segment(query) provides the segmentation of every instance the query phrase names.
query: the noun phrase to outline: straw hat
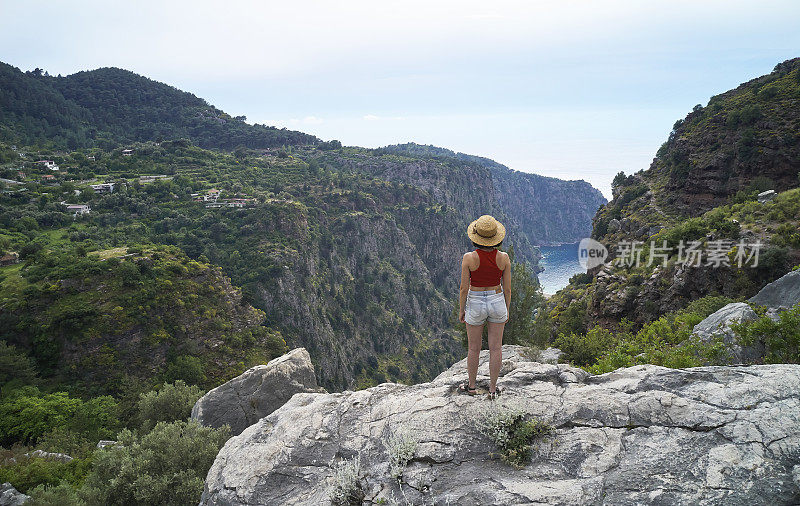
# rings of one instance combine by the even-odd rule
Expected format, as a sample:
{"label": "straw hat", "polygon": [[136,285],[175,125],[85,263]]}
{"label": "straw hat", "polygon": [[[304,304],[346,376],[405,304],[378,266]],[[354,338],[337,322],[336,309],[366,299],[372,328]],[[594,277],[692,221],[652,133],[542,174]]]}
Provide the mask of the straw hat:
{"label": "straw hat", "polygon": [[472,241],[477,244],[488,247],[498,245],[504,238],[506,231],[504,226],[491,215],[483,215],[469,225],[467,230],[467,234]]}

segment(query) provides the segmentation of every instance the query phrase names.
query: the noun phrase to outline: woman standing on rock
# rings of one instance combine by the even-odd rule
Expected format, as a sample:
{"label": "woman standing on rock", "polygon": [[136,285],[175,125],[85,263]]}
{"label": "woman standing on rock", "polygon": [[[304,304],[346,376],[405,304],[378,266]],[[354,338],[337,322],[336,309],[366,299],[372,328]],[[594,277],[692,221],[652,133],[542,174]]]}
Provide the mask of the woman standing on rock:
{"label": "woman standing on rock", "polygon": [[460,313],[460,321],[466,324],[468,340],[468,350],[467,361],[468,381],[460,386],[461,390],[470,395],[476,395],[476,379],[484,324],[488,324],[488,343],[490,354],[489,368],[490,376],[488,399],[493,399],[502,391],[496,385],[502,360],[501,350],[504,327],[509,318],[511,269],[509,255],[497,249],[503,241],[506,232],[504,226],[490,215],[483,215],[468,226],[467,234],[476,249],[464,255],[461,262]]}

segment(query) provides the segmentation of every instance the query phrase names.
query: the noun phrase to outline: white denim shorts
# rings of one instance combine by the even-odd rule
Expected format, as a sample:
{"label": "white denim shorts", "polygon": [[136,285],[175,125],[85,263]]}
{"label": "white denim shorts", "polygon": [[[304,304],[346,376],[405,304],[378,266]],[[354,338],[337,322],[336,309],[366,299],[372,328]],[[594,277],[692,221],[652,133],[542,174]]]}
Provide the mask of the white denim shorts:
{"label": "white denim shorts", "polygon": [[468,293],[465,306],[465,322],[471,325],[482,325],[487,321],[494,323],[504,323],[508,318],[508,313],[503,292],[497,293],[493,290],[483,291],[477,291],[469,290]]}

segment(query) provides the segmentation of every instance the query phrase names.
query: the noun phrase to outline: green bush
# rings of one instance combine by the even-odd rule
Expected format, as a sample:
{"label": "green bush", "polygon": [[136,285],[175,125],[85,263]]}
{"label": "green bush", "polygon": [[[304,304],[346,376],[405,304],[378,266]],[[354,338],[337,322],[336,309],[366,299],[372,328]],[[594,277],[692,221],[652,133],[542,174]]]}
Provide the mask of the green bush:
{"label": "green bush", "polygon": [[178,356],[177,358],[167,366],[166,374],[168,381],[184,380],[187,383],[195,385],[201,383],[205,380],[205,376],[203,362],[199,357],[187,355]]}
{"label": "green bush", "polygon": [[723,296],[708,296],[692,302],[687,308],[664,316],[646,324],[637,333],[625,329],[617,335],[618,342],[598,359],[597,363],[589,367],[590,372],[597,374],[609,372],[618,368],[641,364],[652,364],[676,368],[693,367],[723,362],[725,357],[720,339],[705,343],[691,334],[694,326],[709,315],[733,300]]}
{"label": "green bush", "polygon": [[685,243],[705,237],[711,231],[702,218],[690,218],[671,228],[660,232],[656,237],[656,242],[660,243],[661,240],[666,239],[669,245],[677,245],[680,241],[684,241]]}
{"label": "green bush", "polygon": [[732,327],[738,335],[739,342],[744,345],[751,345],[758,341],[764,342],[766,349],[765,363],[800,363],[800,303],[791,309],[780,313],[777,322],[765,315],[754,321],[736,324]]}
{"label": "green bush", "polygon": [[27,492],[32,498],[32,504],[38,506],[84,506],[87,504],[79,490],[65,482],[63,482],[54,486],[42,484]]}
{"label": "green bush", "polygon": [[616,345],[617,340],[614,334],[610,331],[596,325],[585,334],[569,333],[571,334],[560,334],[554,342],[554,346],[560,349],[564,352],[564,360],[580,366],[588,366],[592,365],[605,353]]}
{"label": "green bush", "polygon": [[188,385],[182,380],[178,380],[173,383],[165,383],[161,389],[141,394],[138,405],[140,427],[143,432],[149,431],[159,422],[170,422],[188,419],[195,403],[204,393],[198,386]]}
{"label": "green bush", "polygon": [[58,460],[34,457],[30,458],[20,455],[15,456],[17,462],[13,464],[0,466],[0,482],[8,482],[21,492],[26,493],[31,489],[40,485],[53,486],[63,482],[73,485],[81,484],[90,471],[92,463],[91,458],[83,459],[74,459],[69,462],[62,462]]}
{"label": "green bush", "polygon": [[88,401],[70,397],[64,392],[42,394],[36,387],[26,387],[14,391],[0,402],[0,440],[5,446],[17,442],[26,444],[35,442],[38,438],[58,427],[65,427],[79,432],[87,438],[96,440],[108,438],[118,425],[116,400],[109,396],[96,397]]}
{"label": "green bush", "polygon": [[87,496],[89,504],[141,504],[154,505],[197,504],[203,489],[204,479],[219,450],[228,438],[229,432],[227,428],[215,429],[201,426],[193,421],[179,421],[170,423],[160,422],[148,433],[140,437],[126,429],[118,434],[117,439],[122,445],[98,450],[95,454],[95,464],[85,482],[83,492]]}
{"label": "green bush", "polygon": [[553,428],[548,424],[538,419],[531,417],[529,413],[518,407],[501,404],[493,404],[490,408],[479,416],[476,424],[479,431],[493,442],[500,451],[500,456],[503,461],[516,468],[523,468],[529,464],[532,456],[532,446],[538,440],[553,433]]}

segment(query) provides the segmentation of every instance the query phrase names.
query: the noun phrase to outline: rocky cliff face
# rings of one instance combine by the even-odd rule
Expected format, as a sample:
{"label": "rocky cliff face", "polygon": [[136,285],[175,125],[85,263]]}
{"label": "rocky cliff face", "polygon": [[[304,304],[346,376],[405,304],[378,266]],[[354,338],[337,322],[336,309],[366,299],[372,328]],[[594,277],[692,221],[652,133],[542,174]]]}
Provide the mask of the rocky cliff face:
{"label": "rocky cliff face", "polygon": [[[796,187],[800,184],[800,134],[800,59],[792,59],[777,65],[772,73],[746,82],[734,89],[713,97],[705,107],[699,105],[682,120],[677,121],[670,136],[658,151],[649,168],[631,175],[618,174],[613,183],[614,199],[599,209],[593,220],[592,237],[607,245],[613,258],[621,244],[636,241],[661,245],[666,240],[673,249],[667,266],[631,268],[608,265],[591,273],[598,274],[586,290],[572,285],[586,307],[587,323],[614,327],[623,317],[642,325],[706,295],[719,294],[734,298],[750,297],[767,282],[775,279],[800,262],[800,242],[795,236],[798,216]],[[704,264],[696,268],[678,265],[675,253],[680,242],[700,241],[705,249],[714,241],[762,245],[759,267],[742,269]],[[782,204],[756,202],[756,195],[767,188],[781,192]],[[646,254],[640,265],[648,263]]]}
{"label": "rocky cliff face", "polygon": [[[466,377],[463,360],[429,383],[407,386],[388,383],[362,391],[327,394],[297,394],[285,405],[227,442],[207,475],[202,505],[267,504],[327,504],[334,481],[334,464],[360,454],[357,482],[368,505],[394,499],[427,504],[703,504],[750,505],[794,504],[800,500],[800,402],[795,394],[800,385],[800,365],[713,367],[675,370],[654,366],[638,366],[596,376],[566,365],[543,364],[525,359],[518,347],[506,346],[499,385],[506,387],[500,402],[519,406],[553,425],[556,436],[537,445],[530,464],[515,470],[489,455],[495,448],[475,430],[475,418],[490,408],[489,400],[456,394],[456,385]],[[411,435],[417,443],[399,481],[390,476],[387,437],[400,431]],[[486,382],[488,356],[482,355],[478,383]]]}
{"label": "rocky cliff face", "polygon": [[767,181],[774,190],[781,191],[797,185],[798,166],[797,160],[800,155],[800,135],[798,131],[800,110],[800,57],[778,64],[772,73],[746,82],[734,89],[712,97],[706,107],[698,106],[682,120],[678,120],[670,137],[657,154],[649,171],[665,183],[664,190],[657,195],[662,207],[686,214],[695,215],[725,203],[726,199],[742,190],[746,190],[755,180]]}
{"label": "rocky cliff face", "polygon": [[447,149],[410,143],[391,146],[372,151],[369,158],[365,152],[360,161],[339,159],[339,163],[366,171],[383,178],[424,188],[469,216],[492,213],[505,218],[509,225],[510,239],[525,257],[525,242],[535,245],[577,241],[591,233],[590,222],[598,207],[606,202],[601,193],[585,181],[566,181],[514,170],[487,158],[457,153]]}
{"label": "rocky cliff face", "polygon": [[[309,239],[299,244],[299,250],[279,249],[272,254],[282,267],[268,287],[263,285],[256,294],[257,305],[267,312],[268,322],[279,327],[291,345],[305,347],[311,355],[321,384],[329,389],[353,388],[365,381],[384,382],[389,377],[406,381],[423,381],[436,375],[463,352],[449,320],[457,290],[459,259],[469,246],[453,211],[421,206],[403,210],[383,201],[375,209],[305,216],[306,211],[298,208],[292,221],[325,230],[325,235],[305,231]],[[415,360],[417,354],[429,356],[427,361]]]}

